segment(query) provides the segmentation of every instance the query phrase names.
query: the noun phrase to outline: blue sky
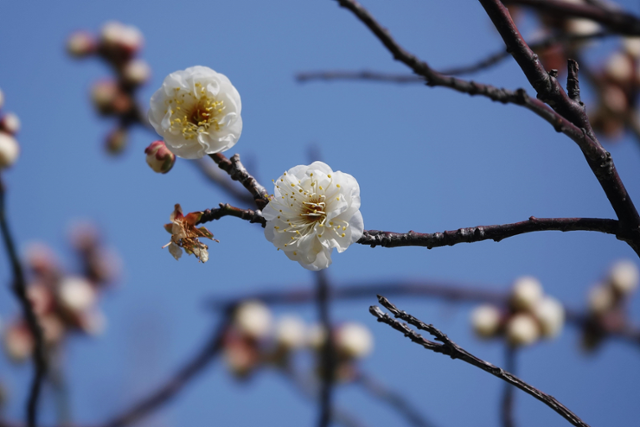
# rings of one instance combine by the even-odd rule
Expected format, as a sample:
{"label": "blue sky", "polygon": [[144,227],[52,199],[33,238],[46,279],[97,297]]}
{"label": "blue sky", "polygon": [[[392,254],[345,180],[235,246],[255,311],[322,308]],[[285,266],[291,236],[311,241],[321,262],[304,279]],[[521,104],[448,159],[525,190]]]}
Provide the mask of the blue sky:
{"label": "blue sky", "polygon": [[[146,36],[142,57],[150,63],[154,75],[139,97],[145,103],[169,72],[203,64],[227,75],[242,95],[244,130],[239,142],[228,154],[239,153],[265,185],[292,166],[307,163],[309,146],[317,146],[321,156],[332,168],[352,174],[360,182],[365,229],[431,232],[524,220],[529,217],[613,217],[613,211],[575,144],[527,110],[439,88],[347,82],[297,84],[293,76],[298,71],[342,69],[406,72],[359,21],[333,1],[137,2],[116,0],[107,2],[4,2],[0,23],[0,87],[5,95],[5,110],[17,113],[21,120],[21,159],[6,175],[10,222],[21,247],[38,240],[56,249],[70,272],[76,266],[65,239],[74,220],[90,220],[99,225],[124,262],[123,282],[104,296],[102,304],[110,325],[104,335],[96,339],[70,338],[64,354],[75,421],[85,424],[98,424],[152,389],[195,352],[218,317],[205,308],[205,300],[269,289],[312,288],[313,276],[273,248],[257,226],[230,217],[209,226],[221,244],[211,245],[210,261],[204,266],[191,257],[176,262],[162,247],[168,236],[162,228],[176,202],[187,211],[204,210],[232,200],[204,181],[186,161],[180,161],[168,175],[151,173],[141,152],[155,137],[142,129],[132,132],[129,150],[116,159],[105,154],[101,143],[112,124],[95,116],[87,93],[93,81],[110,75],[106,67],[96,61],[68,59],[63,49],[67,36],[76,29],[96,31],[108,19],[138,26]],[[587,289],[602,277],[615,259],[635,257],[630,248],[609,235],[549,232],[515,237],[499,243],[486,242],[435,249],[353,247],[334,258],[328,273],[337,286],[383,279],[435,279],[505,290],[519,275],[537,275],[547,292],[576,308],[584,305]],[[357,320],[372,328],[376,350],[361,367],[392,389],[401,390],[439,426],[497,424],[501,382],[468,365],[426,352],[383,325],[377,325],[367,311],[376,298],[333,305],[332,316],[336,321]],[[576,330],[567,327],[558,340],[537,344],[519,355],[519,372],[525,380],[558,398],[591,425],[623,425],[640,417],[640,408],[632,402],[640,376],[636,349],[621,343],[609,343],[593,356],[580,352]],[[246,384],[236,383],[219,362],[190,385],[184,394],[142,425],[252,425],[297,426],[315,423],[316,409],[275,372],[265,371]],[[472,62],[504,46],[478,3],[465,1],[435,2],[369,0],[364,3],[406,48],[437,68]],[[502,363],[503,347],[476,341],[468,326],[469,307],[412,298],[398,299],[401,307],[438,326],[463,347],[496,365]],[[338,388],[337,400],[370,426],[399,423],[397,415],[348,384]],[[616,144],[605,142],[632,197],[640,201],[640,181],[636,179],[640,149],[628,136]],[[6,415],[13,420],[21,416],[31,367],[15,367],[0,356],[0,378],[12,391]],[[519,426],[566,425],[562,419],[539,402],[518,393],[516,418]],[[509,88],[530,87],[513,61],[473,76],[475,80]],[[0,291],[0,319],[10,319],[19,310],[6,285]],[[587,57],[595,65],[617,40],[604,41]],[[311,322],[317,317],[312,305],[277,310],[298,313]],[[50,395],[44,395],[43,420],[54,421]],[[0,283],[10,283],[6,258],[0,255]],[[630,316],[639,321],[640,304],[634,297]],[[625,7],[638,14],[638,4],[628,1]],[[587,107],[594,96],[584,89]]]}

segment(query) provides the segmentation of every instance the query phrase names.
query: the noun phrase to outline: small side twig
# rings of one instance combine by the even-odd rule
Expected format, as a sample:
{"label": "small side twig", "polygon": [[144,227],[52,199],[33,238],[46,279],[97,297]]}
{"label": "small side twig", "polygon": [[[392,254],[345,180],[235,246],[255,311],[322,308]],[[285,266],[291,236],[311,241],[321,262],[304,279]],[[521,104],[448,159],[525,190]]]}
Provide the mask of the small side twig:
{"label": "small side twig", "polygon": [[197,224],[201,224],[220,219],[225,216],[231,216],[254,223],[258,223],[262,225],[263,229],[266,225],[266,220],[262,215],[261,210],[242,209],[226,204],[220,203],[218,208],[203,210],[203,214]]}
{"label": "small side twig", "polygon": [[28,298],[27,293],[25,277],[9,227],[6,216],[5,195],[5,187],[0,175],[0,228],[2,232],[4,244],[8,255],[13,274],[13,279],[12,290],[18,300],[21,307],[23,316],[34,339],[34,348],[32,357],[34,369],[34,375],[31,383],[26,410],[27,427],[36,427],[37,423],[37,413],[38,401],[43,383],[47,370],[46,352],[42,330],[32,306]]}
{"label": "small side twig", "polygon": [[549,407],[575,426],[580,427],[587,427],[589,426],[574,413],[552,396],[545,393],[530,385],[514,375],[500,368],[473,355],[459,346],[434,326],[423,322],[408,313],[399,310],[384,297],[379,295],[377,300],[396,317],[419,329],[427,332],[433,336],[437,342],[427,340],[417,333],[406,324],[395,320],[376,306],[371,306],[369,311],[380,322],[384,323],[401,332],[412,341],[429,350],[446,355],[454,359],[459,359],[485,371],[529,394]]}
{"label": "small side twig", "polygon": [[241,162],[238,154],[233,155],[229,160],[221,153],[209,155],[220,168],[229,174],[232,179],[241,183],[251,194],[258,209],[262,209],[269,203],[269,195],[265,188],[250,174],[248,172]]}

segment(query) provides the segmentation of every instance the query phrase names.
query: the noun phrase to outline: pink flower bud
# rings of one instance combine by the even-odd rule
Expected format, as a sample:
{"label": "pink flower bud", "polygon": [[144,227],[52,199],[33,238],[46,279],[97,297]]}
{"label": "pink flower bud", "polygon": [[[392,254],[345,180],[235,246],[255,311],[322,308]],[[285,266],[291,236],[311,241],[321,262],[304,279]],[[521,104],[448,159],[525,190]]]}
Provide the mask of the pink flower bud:
{"label": "pink flower bud", "polygon": [[146,161],[153,171],[164,174],[170,171],[175,163],[176,157],[166,146],[162,140],[158,140],[149,145],[145,150],[146,157]]}
{"label": "pink flower bud", "polygon": [[94,37],[89,33],[85,31],[77,31],[70,36],[67,41],[67,51],[72,57],[80,58],[88,56],[96,52],[97,48],[97,43]]}
{"label": "pink flower bud", "polygon": [[131,57],[137,53],[141,48],[143,43],[143,37],[141,32],[135,26],[127,26],[118,22],[113,21],[105,24],[102,29],[101,34],[101,40],[103,45],[107,50],[116,51],[120,56]]}
{"label": "pink flower bud", "polygon": [[0,132],[0,170],[9,167],[13,165],[17,159],[19,155],[20,149],[18,143],[15,138],[11,135],[4,132]]}
{"label": "pink flower bud", "polygon": [[13,113],[7,113],[0,120],[0,130],[9,134],[14,135],[20,130],[20,121],[17,115]]}
{"label": "pink flower bud", "polygon": [[91,98],[97,111],[102,114],[112,114],[114,110],[113,104],[118,96],[119,90],[115,81],[109,80],[100,80],[94,84],[91,90]]}
{"label": "pink flower bud", "polygon": [[4,332],[4,337],[3,337],[5,352],[11,360],[18,363],[27,360],[32,353],[34,345],[34,340],[29,330],[25,324],[21,322],[18,322],[8,325]]}
{"label": "pink flower bud", "polygon": [[127,63],[124,68],[122,73],[124,81],[129,84],[133,86],[138,86],[143,84],[147,82],[151,75],[151,71],[149,65],[143,60],[139,59],[135,59]]}

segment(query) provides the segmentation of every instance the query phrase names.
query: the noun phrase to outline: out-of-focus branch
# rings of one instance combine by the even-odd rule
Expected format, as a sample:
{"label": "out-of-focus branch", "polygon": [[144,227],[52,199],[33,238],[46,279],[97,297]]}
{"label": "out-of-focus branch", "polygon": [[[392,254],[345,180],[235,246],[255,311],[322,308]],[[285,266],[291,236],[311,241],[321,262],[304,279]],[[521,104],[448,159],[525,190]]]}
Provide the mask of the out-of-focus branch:
{"label": "out-of-focus branch", "polygon": [[220,168],[221,169],[228,173],[233,180],[238,181],[250,192],[258,209],[262,209],[269,203],[269,196],[265,188],[251,175],[241,163],[239,154],[235,154],[229,160],[221,153],[209,155]]}
{"label": "out-of-focus branch", "polygon": [[143,418],[170,401],[193,379],[218,356],[222,348],[224,333],[228,327],[230,320],[233,307],[229,305],[220,324],[213,332],[210,338],[199,352],[162,385],[121,414],[106,422],[102,427],[122,427],[133,423]]}
{"label": "out-of-focus branch", "polygon": [[394,319],[374,305],[370,307],[370,313],[380,321],[399,331],[416,343],[429,350],[446,355],[454,359],[459,359],[487,372],[527,393],[545,404],[575,426],[580,427],[589,427],[586,423],[555,398],[535,388],[514,375],[469,353],[451,340],[442,332],[433,326],[425,323],[403,311],[399,310],[384,297],[378,296],[379,302],[397,318],[401,319],[417,328],[425,331],[435,337],[436,342],[427,340],[403,323]]}
{"label": "out-of-focus branch", "polygon": [[[569,97],[563,89],[556,78],[557,73],[546,71],[539,60],[537,55],[531,50],[519,32],[506,7],[498,0],[480,0],[481,4],[499,32],[508,50],[512,55],[537,93],[537,97],[548,104],[558,113],[583,131],[582,137],[573,139],[580,148],[592,171],[598,180],[623,227],[631,232],[626,241],[640,255],[640,216],[618,174],[610,154],[602,146],[597,139],[591,127],[583,104]],[[577,78],[571,82],[572,90],[579,89]],[[574,72],[577,76],[577,65]]]}
{"label": "out-of-focus branch", "polygon": [[[514,406],[515,388],[511,385],[505,382],[501,405],[501,415],[503,427],[514,427],[516,426],[514,418]],[[505,370],[515,375],[516,373],[516,349],[513,347],[507,344],[505,351]]]}
{"label": "out-of-focus branch", "polygon": [[[403,84],[408,83],[426,83],[424,76],[416,75],[385,73],[365,70],[361,71],[334,70],[332,71],[300,72],[295,77],[298,82],[305,82],[321,80],[327,81],[336,80],[353,80],[386,82]],[[510,53],[503,49],[480,60],[471,64],[440,70],[439,73],[444,75],[455,76],[470,74],[487,69],[502,62],[505,59],[511,57]],[[564,33],[547,37],[540,41],[530,44],[531,49],[535,51],[546,49],[562,42],[575,43],[610,36],[613,34],[607,32],[602,31],[589,34],[574,34]]]}
{"label": "out-of-focus branch", "polygon": [[624,11],[587,4],[553,0],[502,0],[502,3],[507,4],[521,5],[533,8],[543,13],[547,13],[551,14],[555,17],[562,17],[569,18],[573,17],[590,19],[608,27],[610,31],[624,35],[635,36],[640,35],[640,18]]}
{"label": "out-of-focus branch", "polygon": [[34,369],[34,373],[30,388],[26,411],[27,427],[35,427],[37,424],[37,413],[38,401],[43,381],[47,371],[46,351],[44,342],[42,329],[33,310],[32,305],[27,296],[26,283],[24,274],[9,227],[6,216],[5,195],[5,187],[0,175],[0,228],[2,232],[4,244],[7,252],[13,275],[13,279],[12,290],[18,300],[22,310],[23,315],[26,320],[29,330],[34,339],[34,348],[32,357]]}
{"label": "out-of-focus branch", "polygon": [[258,223],[265,227],[266,225],[266,220],[262,215],[260,211],[255,211],[248,209],[242,209],[226,204],[220,203],[219,208],[209,209],[205,210],[198,224],[204,223],[219,219],[225,216],[231,216],[246,220],[252,223]]}
{"label": "out-of-focus branch", "polygon": [[434,427],[433,423],[429,421],[400,394],[387,388],[370,376],[359,371],[354,379],[355,383],[363,387],[367,392],[389,405],[405,418],[409,425],[416,427]]}
{"label": "out-of-focus branch", "polygon": [[228,176],[223,174],[217,169],[216,169],[202,159],[190,161],[201,173],[203,177],[224,191],[238,202],[251,205],[255,202],[252,196],[229,181]]}
{"label": "out-of-focus branch", "polygon": [[619,231],[619,221],[608,219],[582,218],[540,218],[530,217],[529,220],[508,224],[462,228],[456,230],[432,233],[418,233],[411,231],[407,233],[401,233],[372,230],[365,230],[363,235],[356,243],[366,245],[388,247],[417,246],[430,248],[445,246],[451,246],[461,243],[470,243],[487,240],[493,240],[497,242],[507,238],[526,233],[544,231],[594,231],[618,236]]}
{"label": "out-of-focus branch", "polygon": [[331,288],[325,270],[321,270],[315,273],[316,281],[316,298],[319,314],[320,322],[326,336],[321,351],[321,383],[319,401],[320,406],[319,427],[328,427],[331,421],[333,385],[334,385],[336,365],[336,353],[329,310],[329,297]]}

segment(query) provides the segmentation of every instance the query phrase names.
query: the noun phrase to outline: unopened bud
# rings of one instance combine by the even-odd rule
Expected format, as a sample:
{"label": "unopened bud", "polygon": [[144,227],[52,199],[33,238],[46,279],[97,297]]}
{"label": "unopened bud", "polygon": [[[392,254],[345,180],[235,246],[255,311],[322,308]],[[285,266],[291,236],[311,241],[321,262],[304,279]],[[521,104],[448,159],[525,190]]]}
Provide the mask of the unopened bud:
{"label": "unopened bud", "polygon": [[135,59],[128,62],[125,66],[122,73],[124,81],[129,84],[134,86],[138,86],[146,83],[149,79],[151,74],[151,70],[148,64],[144,60],[140,59]]}
{"label": "unopened bud", "polygon": [[0,130],[9,134],[14,135],[18,133],[20,129],[20,121],[18,116],[14,113],[6,113],[0,120]]}
{"label": "unopened bud", "polygon": [[105,24],[102,29],[101,34],[101,40],[104,46],[109,49],[115,49],[128,56],[132,56],[142,47],[143,41],[142,33],[135,26],[127,26],[118,22],[113,21]]}
{"label": "unopened bud", "polygon": [[588,298],[588,306],[590,312],[597,315],[601,315],[609,311],[614,307],[616,300],[613,290],[610,286],[599,284],[594,287],[589,291]]}
{"label": "unopened bud", "polygon": [[567,23],[567,32],[574,35],[587,35],[594,34],[600,31],[601,27],[597,22],[587,19],[570,19]]}
{"label": "unopened bud", "polygon": [[67,50],[70,55],[74,57],[80,58],[88,56],[96,52],[97,47],[97,43],[94,36],[89,33],[85,31],[78,31],[70,35],[67,41]]}
{"label": "unopened bud", "polygon": [[471,321],[473,329],[478,336],[484,338],[494,337],[500,328],[501,320],[501,313],[497,308],[491,305],[484,305],[474,309],[471,315]]}
{"label": "unopened bud", "polygon": [[158,140],[149,145],[145,150],[146,157],[146,161],[153,171],[164,174],[170,171],[175,163],[176,159],[175,154],[170,151],[162,140]]}
{"label": "unopened bud", "polygon": [[54,345],[58,344],[61,340],[63,336],[65,331],[65,327],[61,320],[57,316],[53,315],[47,315],[39,318],[38,320],[43,332],[44,341],[48,345]]}
{"label": "unopened bud", "polygon": [[235,314],[235,323],[241,333],[253,339],[261,339],[266,337],[271,330],[272,316],[268,307],[261,302],[257,301],[249,301],[241,304],[238,308]]}
{"label": "unopened bud", "polygon": [[604,106],[611,112],[617,114],[621,114],[625,112],[628,107],[628,103],[627,98],[623,90],[619,87],[615,85],[606,85],[602,91],[602,101]]}
{"label": "unopened bud", "polygon": [[82,331],[89,335],[94,336],[99,335],[103,333],[107,326],[107,320],[103,312],[97,309],[93,308],[82,312],[79,318],[79,326]]}
{"label": "unopened bud", "polygon": [[116,128],[116,129],[107,134],[105,141],[105,147],[108,153],[115,155],[121,153],[127,145],[128,141],[128,133],[126,129],[120,128]]}
{"label": "unopened bud", "polygon": [[4,345],[5,351],[10,359],[15,362],[22,362],[29,358],[33,351],[34,345],[34,340],[25,323],[17,322],[7,326],[4,332]]}
{"label": "unopened bud", "polygon": [[640,37],[623,37],[622,40],[624,51],[636,59],[640,59]]}
{"label": "unopened bud", "polygon": [[533,317],[528,314],[522,313],[515,315],[508,320],[506,326],[506,337],[508,342],[513,346],[524,346],[532,344],[539,338],[540,332],[539,327]]}
{"label": "unopened bud", "polygon": [[20,150],[19,145],[17,141],[13,136],[8,134],[4,132],[0,132],[0,170],[7,168],[13,165],[16,161],[19,155]]}
{"label": "unopened bud", "polygon": [[28,286],[26,290],[27,296],[34,312],[38,316],[42,316],[51,312],[54,308],[54,297],[50,287],[42,283],[33,283]]}
{"label": "unopened bud", "polygon": [[100,80],[93,85],[91,91],[91,98],[96,109],[100,113],[105,115],[113,113],[115,109],[114,106],[115,101],[119,94],[119,89],[115,81],[109,80]]}
{"label": "unopened bud", "polygon": [[373,337],[368,328],[361,324],[353,322],[349,322],[339,326],[336,332],[335,344],[337,352],[350,359],[359,359],[369,354],[373,348]]}
{"label": "unopened bud", "polygon": [[535,307],[533,313],[539,323],[541,330],[541,335],[546,338],[552,338],[558,336],[562,329],[565,317],[564,308],[561,303],[554,298],[547,296],[542,299]]}
{"label": "unopened bud", "polygon": [[283,316],[278,322],[276,329],[276,340],[279,346],[288,350],[292,350],[300,348],[305,345],[305,324],[298,316]]}
{"label": "unopened bud", "polygon": [[95,305],[97,297],[95,288],[86,279],[79,277],[66,277],[61,282],[58,289],[58,301],[63,308],[75,314],[78,314],[90,309]]}
{"label": "unopened bud", "polygon": [[622,260],[613,265],[609,274],[609,281],[612,287],[622,295],[627,295],[634,291],[637,288],[640,274],[639,273],[638,268],[635,263],[629,260]]}
{"label": "unopened bud", "polygon": [[609,58],[605,66],[605,72],[610,78],[618,82],[627,82],[632,78],[633,70],[633,63],[631,58],[627,55],[621,52],[614,52]]}
{"label": "unopened bud", "polygon": [[4,94],[1,89],[0,92],[0,110],[3,107],[4,103]]}
{"label": "unopened bud", "polygon": [[540,283],[535,277],[527,276],[517,278],[513,285],[511,300],[513,307],[520,310],[532,310],[535,305],[541,300],[543,293],[542,285]]}

